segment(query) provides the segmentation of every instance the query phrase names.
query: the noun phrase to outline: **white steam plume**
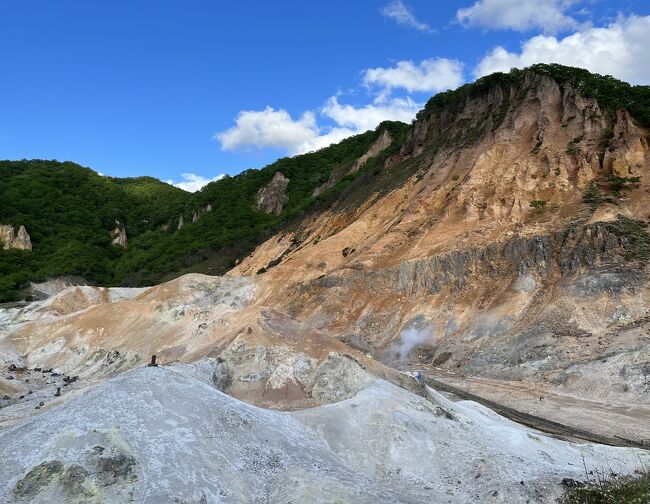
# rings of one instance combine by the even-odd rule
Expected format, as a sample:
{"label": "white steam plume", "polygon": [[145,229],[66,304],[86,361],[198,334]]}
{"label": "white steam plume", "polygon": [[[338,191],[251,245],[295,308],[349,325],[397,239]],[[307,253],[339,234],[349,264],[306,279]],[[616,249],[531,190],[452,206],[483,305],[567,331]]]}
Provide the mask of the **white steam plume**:
{"label": "white steam plume", "polygon": [[436,338],[434,333],[433,326],[427,324],[423,327],[414,326],[407,329],[403,329],[400,333],[399,339],[393,343],[389,349],[388,354],[389,360],[393,360],[406,358],[415,348],[426,344],[431,345],[435,343]]}

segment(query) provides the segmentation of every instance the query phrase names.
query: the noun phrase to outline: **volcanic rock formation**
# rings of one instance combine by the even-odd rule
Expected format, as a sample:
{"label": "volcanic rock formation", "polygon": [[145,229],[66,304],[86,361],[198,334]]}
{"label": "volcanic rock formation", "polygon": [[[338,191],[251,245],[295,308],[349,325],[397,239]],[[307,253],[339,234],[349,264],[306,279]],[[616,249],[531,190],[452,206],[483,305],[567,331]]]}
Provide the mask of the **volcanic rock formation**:
{"label": "volcanic rock formation", "polygon": [[[610,115],[594,98],[584,98],[573,88],[530,70],[518,83],[490,85],[483,93],[469,93],[454,103],[421,113],[397,153],[386,159],[381,174],[326,210],[267,240],[233,270],[231,275],[252,275],[264,267],[266,274],[258,280],[260,301],[381,359],[415,319],[424,317],[434,329],[394,366],[460,374],[467,386],[507,402],[540,411],[539,396],[555,393],[587,398],[615,408],[638,403],[641,418],[649,414],[650,395],[648,337],[650,329],[650,238],[646,230],[650,203],[648,131],[625,110]],[[650,439],[650,431],[636,432],[639,416],[630,418],[625,429],[631,435]],[[604,430],[622,428],[623,422],[613,421]]]}
{"label": "volcanic rock formation", "polygon": [[[357,502],[554,502],[563,478],[585,479],[590,469],[602,466],[625,475],[646,462],[647,453],[629,447],[650,445],[650,236],[647,231],[650,205],[650,130],[631,110],[616,110],[594,96],[581,96],[582,87],[535,70],[492,77],[429,102],[406,133],[380,133],[333,173],[314,173],[307,194],[329,177],[335,187],[345,176],[345,188],[328,192],[260,245],[222,278],[192,273],[144,290],[68,286],[26,306],[0,307],[0,395],[0,451],[3,500],[14,501],[107,500],[225,502],[329,502],[336,499]],[[277,170],[270,183],[263,172],[246,206],[281,215],[293,182]],[[557,439],[502,418],[484,405],[532,425],[572,439]],[[453,402],[431,389],[430,385],[470,401]],[[161,367],[141,369],[154,353]],[[584,440],[627,446],[621,449],[588,443]]]}
{"label": "volcanic rock formation", "polygon": [[111,233],[111,243],[126,249],[128,246],[128,239],[127,235],[126,230],[122,224],[118,221],[116,221],[116,226]]}
{"label": "volcanic rock formation", "polygon": [[17,234],[13,225],[0,225],[0,240],[3,244],[3,249],[32,250],[32,245],[30,237],[24,225],[20,225]]}
{"label": "volcanic rock formation", "polygon": [[290,180],[280,172],[276,172],[271,181],[266,185],[259,189],[256,196],[255,203],[257,209],[263,212],[278,215],[282,213],[283,206],[286,200],[286,190]]}

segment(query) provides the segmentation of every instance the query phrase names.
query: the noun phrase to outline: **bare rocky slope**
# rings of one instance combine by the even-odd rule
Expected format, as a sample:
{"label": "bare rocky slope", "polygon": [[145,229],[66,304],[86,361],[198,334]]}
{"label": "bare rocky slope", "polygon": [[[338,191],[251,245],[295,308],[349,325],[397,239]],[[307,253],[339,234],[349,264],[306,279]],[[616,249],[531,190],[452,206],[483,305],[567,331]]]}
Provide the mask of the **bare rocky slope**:
{"label": "bare rocky slope", "polygon": [[3,249],[7,250],[7,249],[30,250],[32,249],[31,240],[23,224],[20,226],[17,233],[14,226],[0,224],[0,241],[3,245]]}
{"label": "bare rocky slope", "polygon": [[[595,98],[585,98],[568,83],[560,84],[550,77],[529,70],[522,79],[507,86],[499,83],[433,112],[420,114],[399,152],[385,160],[381,175],[363,191],[356,191],[289,232],[272,237],[238,265],[231,275],[252,275],[268,269],[258,280],[261,300],[334,337],[393,365],[435,374],[502,401],[533,411],[545,410],[562,420],[562,409],[550,401],[555,394],[588,400],[613,411],[633,404],[639,407],[628,421],[605,421],[594,429],[649,440],[650,358],[649,236],[647,232],[650,204],[648,130],[625,110],[607,111]],[[581,422],[579,414],[572,414],[572,421]]]}
{"label": "bare rocky slope", "polygon": [[[55,282],[35,287],[45,299],[0,311],[0,457],[10,462],[0,469],[6,485],[1,496],[10,502],[161,502],[320,502],[334,496],[344,502],[554,502],[564,478],[586,479],[591,468],[627,474],[646,463],[647,451],[556,439],[513,423],[471,401],[452,402],[412,377],[417,371],[428,377],[423,381],[480,398],[623,445],[648,446],[650,438],[650,238],[646,230],[650,209],[650,132],[644,119],[580,93],[583,87],[533,70],[490,79],[430,101],[401,141],[379,131],[369,150],[326,180],[315,205],[279,230],[223,277],[189,274],[147,289],[103,288]],[[273,204],[261,210],[274,213],[288,200],[294,173],[251,193]],[[163,369],[141,369],[155,353]]]}

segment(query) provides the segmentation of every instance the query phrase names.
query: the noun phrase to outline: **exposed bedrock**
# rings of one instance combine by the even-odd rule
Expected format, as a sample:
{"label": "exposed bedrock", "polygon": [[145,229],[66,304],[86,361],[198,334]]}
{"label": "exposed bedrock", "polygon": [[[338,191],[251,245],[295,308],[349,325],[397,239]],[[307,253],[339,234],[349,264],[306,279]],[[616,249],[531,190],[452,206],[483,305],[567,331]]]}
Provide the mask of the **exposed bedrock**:
{"label": "exposed bedrock", "polygon": [[[532,379],[563,387],[578,393],[590,387],[588,377],[600,387],[598,394],[618,403],[634,397],[650,399],[650,355],[636,331],[642,333],[650,313],[650,300],[645,262],[635,259],[637,244],[618,230],[615,223],[599,223],[542,236],[517,237],[502,243],[413,260],[380,269],[347,268],[308,282],[296,289],[287,304],[289,313],[335,335],[353,347],[399,365],[401,360],[505,379]],[[606,365],[608,355],[617,357]],[[423,329],[413,329],[416,321]],[[395,347],[408,350],[395,353]]]}
{"label": "exposed bedrock", "polygon": [[0,242],[3,245],[3,249],[32,250],[32,246],[31,239],[24,225],[20,225],[17,232],[13,225],[4,225],[0,224]]}
{"label": "exposed bedrock", "polygon": [[338,287],[362,288],[370,291],[414,295],[439,292],[443,290],[456,291],[463,289],[474,279],[481,276],[514,280],[526,274],[533,274],[541,280],[548,278],[554,273],[564,276],[576,273],[583,268],[591,268],[603,265],[612,265],[631,254],[629,240],[615,232],[610,224],[600,223],[594,225],[572,229],[546,236],[518,237],[482,248],[455,251],[430,257],[402,262],[398,265],[374,270],[367,270],[362,267],[338,270],[332,274],[308,282],[302,288],[303,292],[317,293],[323,289]]}
{"label": "exposed bedrock", "polygon": [[274,176],[270,182],[258,190],[255,199],[255,205],[258,210],[267,213],[272,213],[276,215],[281,214],[287,198],[286,193],[287,187],[289,183],[289,179],[280,172],[276,172]]}

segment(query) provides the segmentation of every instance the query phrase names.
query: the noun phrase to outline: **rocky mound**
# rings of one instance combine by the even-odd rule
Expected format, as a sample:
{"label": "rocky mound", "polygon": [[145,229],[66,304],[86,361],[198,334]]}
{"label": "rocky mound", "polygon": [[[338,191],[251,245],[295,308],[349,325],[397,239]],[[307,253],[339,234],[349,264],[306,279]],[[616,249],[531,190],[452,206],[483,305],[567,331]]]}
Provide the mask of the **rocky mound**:
{"label": "rocky mound", "polygon": [[9,425],[34,414],[37,408],[47,409],[69,398],[90,385],[147,363],[154,353],[161,364],[171,364],[239,399],[264,407],[287,410],[310,407],[350,397],[378,376],[413,390],[413,380],[354,349],[281,312],[254,304],[256,287],[250,279],[206,276],[194,274],[148,289],[108,289],[84,286],[68,287],[49,299],[33,303],[24,308],[0,310],[0,361],[3,375],[11,386],[0,400],[0,425]]}
{"label": "rocky mound", "polygon": [[349,400],[296,413],[273,412],[244,404],[185,374],[162,368],[144,368],[113,378],[58,407],[0,433],[0,476],[5,484],[0,489],[2,502],[105,502],[233,502],[412,502],[550,502],[561,490],[562,478],[584,478],[583,458],[588,468],[606,467],[617,472],[629,472],[637,464],[649,460],[646,452],[558,441],[512,423],[472,403],[451,403],[434,393],[426,399],[379,380]]}

